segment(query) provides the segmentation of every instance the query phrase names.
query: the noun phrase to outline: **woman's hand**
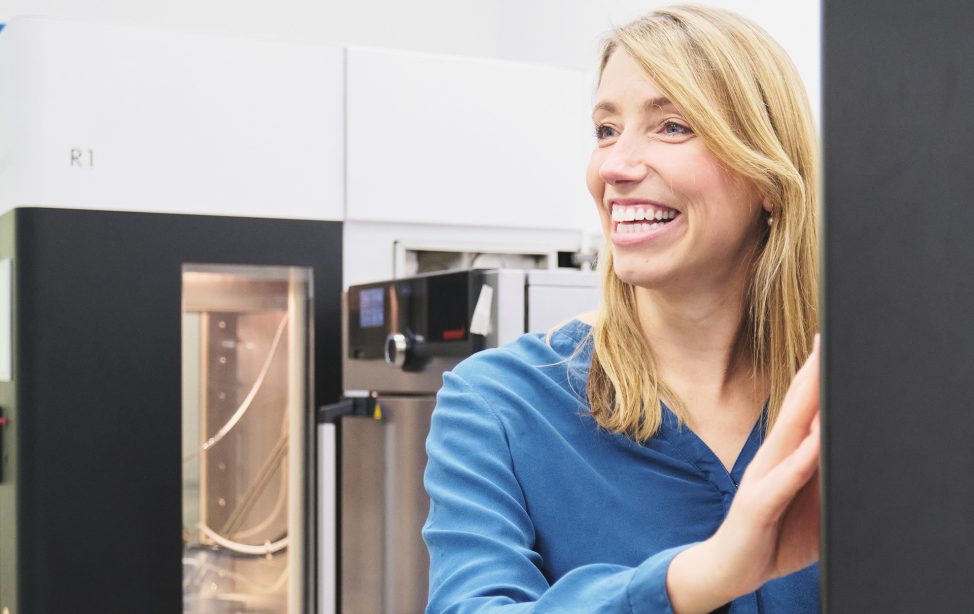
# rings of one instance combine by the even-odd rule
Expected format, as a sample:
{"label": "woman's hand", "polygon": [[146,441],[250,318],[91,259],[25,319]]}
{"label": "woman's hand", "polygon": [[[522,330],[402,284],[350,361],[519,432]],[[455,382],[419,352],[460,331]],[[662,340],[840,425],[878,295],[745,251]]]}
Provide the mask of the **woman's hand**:
{"label": "woman's hand", "polygon": [[748,467],[726,518],[713,537],[682,552],[671,562],[667,577],[667,588],[675,611],[681,613],[708,612],[742,595],[752,592],[769,580],[795,572],[817,561],[819,554],[819,486],[818,473],[820,444],[819,425],[819,339],[817,335],[812,352],[793,380],[774,427]]}

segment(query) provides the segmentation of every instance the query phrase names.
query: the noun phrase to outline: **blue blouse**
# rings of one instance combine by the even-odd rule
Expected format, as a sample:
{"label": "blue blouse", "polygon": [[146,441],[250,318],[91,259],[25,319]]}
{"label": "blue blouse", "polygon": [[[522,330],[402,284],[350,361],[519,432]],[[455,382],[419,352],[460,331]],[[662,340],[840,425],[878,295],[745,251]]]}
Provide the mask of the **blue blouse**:
{"label": "blue blouse", "polygon": [[[712,535],[724,519],[744,471],[762,441],[763,425],[757,422],[730,473],[710,449],[665,406],[662,430],[644,445],[599,428],[590,415],[586,399],[587,373],[591,355],[590,326],[575,320],[555,332],[548,344],[544,335],[526,335],[507,346],[478,353],[445,374],[427,442],[428,462],[424,481],[432,503],[423,534],[431,556],[429,613],[599,612],[638,613],[673,612],[665,586],[668,564],[681,550]],[[740,597],[720,610],[735,614],[756,612],[798,614],[818,612],[818,564],[768,583],[754,593]]]}

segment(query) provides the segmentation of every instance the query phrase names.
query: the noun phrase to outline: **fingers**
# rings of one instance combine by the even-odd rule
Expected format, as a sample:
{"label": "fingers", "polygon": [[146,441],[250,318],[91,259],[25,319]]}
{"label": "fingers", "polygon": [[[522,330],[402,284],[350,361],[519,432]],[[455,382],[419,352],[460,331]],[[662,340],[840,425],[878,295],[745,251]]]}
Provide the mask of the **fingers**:
{"label": "fingers", "polygon": [[788,574],[803,568],[819,559],[820,511],[820,477],[817,471],[808,480],[782,514],[778,523],[781,528],[775,573],[775,577]]}
{"label": "fingers", "polygon": [[762,446],[753,462],[755,473],[763,474],[770,470],[799,446],[808,433],[812,423],[818,415],[820,397],[819,388],[819,351],[818,334],[816,336],[812,352],[794,378],[782,404],[781,410],[766,442]]}
{"label": "fingers", "polygon": [[761,492],[762,504],[768,515],[768,520],[776,520],[794,498],[801,488],[815,475],[819,468],[820,448],[820,435],[819,422],[815,420],[812,426],[795,450],[781,461],[761,480],[759,488]]}
{"label": "fingers", "polygon": [[[812,351],[794,378],[784,399],[777,423],[787,426],[798,426],[803,434],[812,417],[812,408],[798,400],[807,398],[808,393],[813,393],[817,402],[818,395],[820,354],[818,340],[820,336],[816,335]],[[814,408],[818,408],[816,403]]]}

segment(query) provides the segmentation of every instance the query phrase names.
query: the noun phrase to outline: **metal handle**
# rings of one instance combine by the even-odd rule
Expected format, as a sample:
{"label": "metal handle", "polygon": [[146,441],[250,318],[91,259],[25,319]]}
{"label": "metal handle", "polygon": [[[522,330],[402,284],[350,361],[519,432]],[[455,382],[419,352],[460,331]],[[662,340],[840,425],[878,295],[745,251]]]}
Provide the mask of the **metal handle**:
{"label": "metal handle", "polygon": [[318,408],[317,417],[317,423],[336,423],[343,417],[371,417],[376,420],[381,420],[381,411],[374,394],[366,397],[357,397],[347,398],[335,403],[322,406]]}

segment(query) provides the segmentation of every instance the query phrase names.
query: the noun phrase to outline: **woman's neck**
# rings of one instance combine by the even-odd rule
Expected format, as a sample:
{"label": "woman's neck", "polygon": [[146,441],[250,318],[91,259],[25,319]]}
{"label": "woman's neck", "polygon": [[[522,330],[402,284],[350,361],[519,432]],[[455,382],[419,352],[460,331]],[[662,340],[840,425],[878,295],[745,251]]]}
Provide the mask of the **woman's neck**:
{"label": "woman's neck", "polygon": [[764,378],[753,378],[751,361],[746,340],[741,339],[744,297],[746,289],[745,277],[740,275],[732,282],[691,292],[682,287],[679,293],[636,287],[636,300],[639,319],[643,332],[652,348],[656,367],[669,386],[687,402],[689,412],[694,410],[692,399],[708,406],[723,405],[730,401],[740,401],[742,397],[762,397],[768,393]]}

